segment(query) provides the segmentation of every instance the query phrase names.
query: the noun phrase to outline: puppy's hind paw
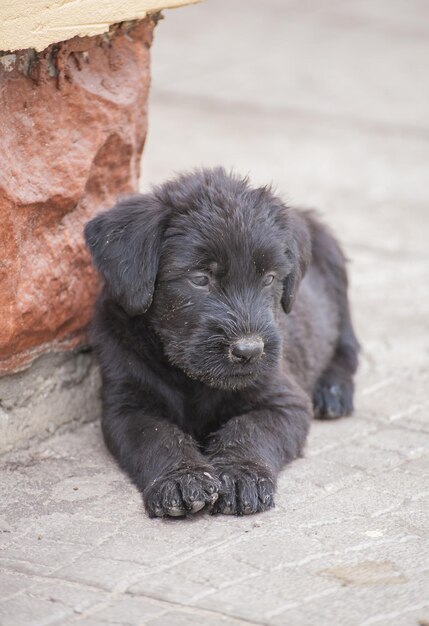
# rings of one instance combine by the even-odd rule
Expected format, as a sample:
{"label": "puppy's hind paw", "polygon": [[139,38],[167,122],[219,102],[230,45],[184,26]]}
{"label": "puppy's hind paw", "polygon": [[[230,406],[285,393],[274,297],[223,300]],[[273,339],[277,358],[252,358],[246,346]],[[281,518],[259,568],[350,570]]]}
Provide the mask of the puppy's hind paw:
{"label": "puppy's hind paw", "polygon": [[146,489],[143,496],[146,509],[150,517],[178,517],[196,513],[206,507],[210,508],[218,498],[220,484],[211,468],[195,468],[193,469],[179,469],[171,471],[157,479]]}
{"label": "puppy's hind paw", "polygon": [[317,387],[313,396],[314,416],[319,419],[335,419],[344,416],[350,415],[353,411],[353,387],[351,383],[342,384],[338,383],[320,382]]}

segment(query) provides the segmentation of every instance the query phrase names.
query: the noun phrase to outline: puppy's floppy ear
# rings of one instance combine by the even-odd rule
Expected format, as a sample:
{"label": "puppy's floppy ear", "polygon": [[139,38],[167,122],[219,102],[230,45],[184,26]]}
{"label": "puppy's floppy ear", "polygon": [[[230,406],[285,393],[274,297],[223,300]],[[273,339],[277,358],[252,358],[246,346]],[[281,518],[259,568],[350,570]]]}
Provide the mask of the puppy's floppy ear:
{"label": "puppy's floppy ear", "polygon": [[120,304],[129,315],[134,316],[144,313],[151,305],[158,267],[162,237],[167,218],[167,209],[151,195],[138,195],[121,200],[112,209],[95,217],[85,226],[85,238],[92,255],[95,266],[101,273],[113,298]]}
{"label": "puppy's floppy ear", "polygon": [[292,308],[300,282],[304,276],[311,259],[311,237],[307,221],[303,214],[293,209],[287,209],[287,227],[289,234],[289,241],[286,253],[292,264],[292,269],[285,279],[283,287],[282,304],[285,313],[289,314]]}

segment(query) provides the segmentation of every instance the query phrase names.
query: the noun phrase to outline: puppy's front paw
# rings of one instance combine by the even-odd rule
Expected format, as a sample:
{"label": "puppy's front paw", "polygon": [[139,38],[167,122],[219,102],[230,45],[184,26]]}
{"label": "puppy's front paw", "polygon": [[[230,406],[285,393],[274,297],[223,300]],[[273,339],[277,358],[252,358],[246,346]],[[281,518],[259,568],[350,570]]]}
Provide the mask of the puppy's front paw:
{"label": "puppy's front paw", "polygon": [[213,508],[213,513],[220,513],[230,515],[246,515],[264,511],[274,506],[275,481],[269,470],[255,463],[246,462],[228,463],[218,462],[216,467],[221,483],[219,497]]}
{"label": "puppy's front paw", "polygon": [[321,381],[317,387],[313,397],[314,417],[321,419],[333,419],[352,414],[353,408],[353,385],[350,383],[334,383]]}
{"label": "puppy's front paw", "polygon": [[211,468],[200,468],[196,469],[179,469],[171,471],[167,474],[155,480],[144,492],[144,501],[146,509],[150,517],[174,517],[183,516],[188,513],[193,514],[207,506],[211,507],[218,497],[220,484]]}

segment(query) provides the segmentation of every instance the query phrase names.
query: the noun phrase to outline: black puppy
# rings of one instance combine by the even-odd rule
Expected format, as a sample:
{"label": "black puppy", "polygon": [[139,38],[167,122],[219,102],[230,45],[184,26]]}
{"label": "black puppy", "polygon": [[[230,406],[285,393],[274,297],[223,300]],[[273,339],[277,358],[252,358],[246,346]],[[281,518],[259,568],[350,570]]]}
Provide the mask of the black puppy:
{"label": "black puppy", "polygon": [[97,305],[92,335],[103,377],[103,432],[107,446],[143,494],[146,509],[151,516],[177,516],[195,512],[207,505],[216,513],[247,514],[272,508],[277,473],[285,464],[299,456],[305,443],[313,410],[317,417],[337,417],[351,413],[358,346],[350,321],[344,256],[334,238],[312,213],[288,208],[266,188],[251,189],[247,180],[228,175],[222,168],[183,175],[155,189],[152,194],[123,199],[111,210],[92,219],[85,228],[87,243],[106,284]]}

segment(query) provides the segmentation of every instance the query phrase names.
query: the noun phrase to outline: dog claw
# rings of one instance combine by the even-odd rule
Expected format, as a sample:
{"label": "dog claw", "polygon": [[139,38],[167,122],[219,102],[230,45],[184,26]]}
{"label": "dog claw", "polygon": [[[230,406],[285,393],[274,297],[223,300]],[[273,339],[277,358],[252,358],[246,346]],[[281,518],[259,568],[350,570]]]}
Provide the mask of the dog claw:
{"label": "dog claw", "polygon": [[177,517],[184,516],[186,513],[187,512],[183,509],[175,507],[171,508],[168,508],[167,511],[168,515],[172,517]]}
{"label": "dog claw", "polygon": [[206,502],[200,500],[192,503],[191,508],[191,513],[195,513],[203,509],[206,504]]}

